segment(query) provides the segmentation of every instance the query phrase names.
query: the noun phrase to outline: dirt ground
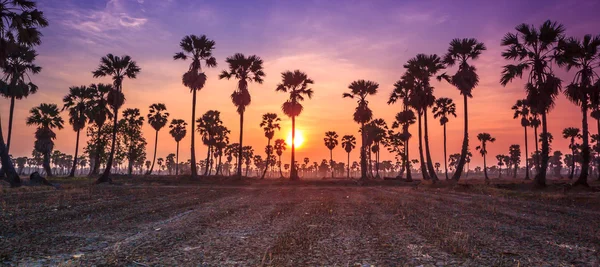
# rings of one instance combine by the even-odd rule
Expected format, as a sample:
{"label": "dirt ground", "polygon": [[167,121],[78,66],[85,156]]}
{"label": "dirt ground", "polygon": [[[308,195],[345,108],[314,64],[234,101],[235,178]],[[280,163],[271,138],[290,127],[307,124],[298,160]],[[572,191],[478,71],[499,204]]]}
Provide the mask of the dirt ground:
{"label": "dirt ground", "polygon": [[2,188],[0,199],[0,265],[115,265],[142,266],[165,265],[204,266],[501,266],[600,266],[600,193],[577,190],[563,191],[558,185],[546,190],[521,190],[519,186],[507,185],[503,187],[478,185],[433,186],[386,181],[360,186],[352,182],[322,182],[252,181],[213,183],[180,182],[168,177],[147,179],[117,179],[118,185],[91,185],[89,180],[54,181],[61,184],[59,189],[44,187]]}

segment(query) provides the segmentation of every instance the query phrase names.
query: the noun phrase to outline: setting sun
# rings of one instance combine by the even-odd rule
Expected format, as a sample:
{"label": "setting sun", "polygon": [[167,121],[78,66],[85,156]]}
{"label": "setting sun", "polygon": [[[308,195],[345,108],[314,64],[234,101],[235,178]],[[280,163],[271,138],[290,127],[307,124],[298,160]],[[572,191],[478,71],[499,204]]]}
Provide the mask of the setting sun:
{"label": "setting sun", "polygon": [[[302,146],[304,142],[304,139],[303,132],[297,129],[295,131],[295,141],[294,143],[296,148],[298,148]],[[292,131],[290,130],[286,138],[286,142],[291,148],[292,140]]]}

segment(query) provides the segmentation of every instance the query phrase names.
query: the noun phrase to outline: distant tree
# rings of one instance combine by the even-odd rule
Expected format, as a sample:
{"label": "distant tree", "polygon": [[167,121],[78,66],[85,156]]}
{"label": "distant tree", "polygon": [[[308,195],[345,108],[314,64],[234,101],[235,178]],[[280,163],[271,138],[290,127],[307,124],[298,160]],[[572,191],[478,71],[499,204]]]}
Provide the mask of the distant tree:
{"label": "distant tree", "polygon": [[286,145],[285,140],[281,139],[277,139],[275,140],[274,149],[279,158],[278,162],[278,166],[280,171],[280,175],[282,179],[283,178],[283,174],[281,168],[281,157],[283,153],[286,149]]}
{"label": "distant tree", "polygon": [[168,120],[169,114],[166,110],[166,105],[162,103],[156,103],[149,106],[149,112],[147,116],[148,122],[152,127],[155,131],[155,143],[154,148],[153,159],[151,163],[151,167],[148,170],[147,175],[151,175],[153,170],[156,159],[158,139],[158,134],[161,129],[167,124]]}
{"label": "distant tree", "polygon": [[60,112],[56,104],[49,104],[43,103],[36,107],[32,108],[30,111],[30,116],[27,118],[26,125],[34,125],[38,127],[35,133],[35,150],[43,154],[44,159],[43,164],[47,176],[53,176],[50,164],[50,154],[55,146],[53,140],[57,137],[53,130],[54,129],[62,129],[64,124],[63,120],[60,116]]}
{"label": "distant tree", "polygon": [[[521,161],[521,152],[520,145],[516,144],[514,144],[509,147],[509,155],[511,163],[514,167],[514,171],[513,178],[516,178],[518,167]],[[529,172],[528,168],[527,170],[526,168],[526,172]]]}
{"label": "distant tree", "polygon": [[432,111],[434,115],[434,118],[440,118],[440,123],[443,127],[444,135],[444,159],[445,175],[447,181],[449,179],[448,175],[447,158],[447,144],[446,125],[449,121],[448,117],[451,115],[456,117],[456,106],[450,98],[439,98],[435,100],[435,105]]}
{"label": "distant tree", "polygon": [[482,143],[478,147],[477,145],[476,150],[478,150],[482,156],[484,160],[484,168],[483,166],[484,171],[485,179],[489,181],[489,178],[487,174],[486,157],[487,153],[487,143],[490,142],[490,143],[495,142],[496,139],[493,137],[488,133],[481,133],[477,135],[478,140]]}
{"label": "distant tree", "polygon": [[263,129],[265,136],[268,140],[266,151],[267,153],[264,170],[260,179],[264,179],[265,176],[270,163],[268,159],[272,156],[273,149],[271,145],[271,141],[273,138],[276,130],[281,130],[280,123],[281,119],[274,113],[267,113],[262,115],[262,121],[260,125]]}
{"label": "distant tree", "polygon": [[[176,142],[177,146],[176,147],[176,161],[174,162],[179,162],[178,160],[179,148],[179,142],[186,136],[187,132],[186,128],[187,124],[184,120],[180,119],[173,119],[170,124],[169,126],[170,130],[169,132]],[[176,175],[178,175],[178,168],[176,163]]]}
{"label": "distant tree", "polygon": [[[527,127],[530,126],[529,119],[529,117],[528,119],[530,113],[528,105],[527,99],[520,99],[522,100],[517,100],[516,104],[512,106],[511,110],[514,110],[514,114],[513,118],[515,119],[520,118],[521,120],[521,125],[524,129],[525,139],[524,143],[525,151],[525,155],[528,155],[528,144],[527,131]],[[526,171],[526,175],[524,179],[529,180],[529,171]],[[525,161],[526,169],[527,170],[529,170],[529,166],[527,161]]]}
{"label": "distant tree", "polygon": [[69,123],[72,125],[73,129],[76,133],[76,145],[73,163],[69,176],[70,177],[74,177],[78,161],[78,156],[80,131],[85,128],[86,124],[92,118],[88,118],[91,114],[90,110],[93,106],[95,91],[95,89],[87,86],[75,86],[69,88],[69,93],[63,99],[64,105],[62,110],[68,110],[69,116]]}
{"label": "distant tree", "polygon": [[[352,150],[356,147],[356,138],[352,135],[344,135],[342,138],[341,144],[342,148],[344,148],[348,156],[347,175],[348,180],[350,177],[350,154]],[[308,158],[305,158],[305,164],[308,164]]]}
{"label": "distant tree", "polygon": [[[329,131],[325,133],[324,143],[326,147],[330,150],[330,162],[333,162],[332,155],[332,151],[338,144],[338,134],[334,131]],[[333,169],[331,173],[332,178],[334,178],[334,174]]]}
{"label": "distant tree", "polygon": [[[580,129],[572,127],[568,127],[563,130],[563,138],[568,139],[569,139],[570,142],[569,147],[570,148],[572,153],[571,156],[571,160],[574,160],[577,149],[577,147],[575,141],[576,138],[581,138]],[[569,176],[569,179],[573,179],[574,175],[574,170],[575,164],[573,163],[570,165],[571,169]]]}

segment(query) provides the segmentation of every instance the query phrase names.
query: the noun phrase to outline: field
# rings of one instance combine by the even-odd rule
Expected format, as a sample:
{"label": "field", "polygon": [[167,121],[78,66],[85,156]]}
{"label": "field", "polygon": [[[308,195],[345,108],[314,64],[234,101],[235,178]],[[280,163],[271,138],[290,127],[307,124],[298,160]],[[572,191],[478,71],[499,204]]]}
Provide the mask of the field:
{"label": "field", "polygon": [[39,187],[3,188],[0,197],[0,265],[116,265],[143,266],[164,265],[251,266],[466,266],[600,266],[600,193],[587,190],[574,189],[566,191],[562,185],[554,185],[544,190],[533,190],[522,184],[490,185],[436,185],[381,181],[359,186],[353,182],[317,181],[313,182],[263,181],[213,181],[195,182],[166,177],[140,178],[117,178],[117,185],[90,185],[90,181],[82,178],[54,180],[61,188]]}

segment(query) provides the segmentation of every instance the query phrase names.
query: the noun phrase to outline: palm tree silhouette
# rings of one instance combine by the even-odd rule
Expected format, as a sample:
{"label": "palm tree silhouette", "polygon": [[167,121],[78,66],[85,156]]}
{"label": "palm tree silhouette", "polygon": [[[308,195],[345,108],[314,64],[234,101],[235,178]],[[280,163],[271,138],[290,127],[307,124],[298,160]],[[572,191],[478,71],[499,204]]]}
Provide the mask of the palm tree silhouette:
{"label": "palm tree silhouette", "polygon": [[[521,125],[524,129],[525,141],[525,154],[527,157],[528,153],[528,148],[527,127],[530,125],[528,117],[530,113],[527,101],[526,99],[521,99],[523,100],[517,100],[516,104],[512,106],[512,110],[514,110],[514,114],[513,119],[521,118]],[[526,169],[526,175],[525,179],[529,181],[529,166],[527,161],[525,161]]]}
{"label": "palm tree silhouette", "polygon": [[[581,138],[580,129],[572,127],[568,127],[563,130],[562,135],[563,133],[563,138],[568,139],[569,139],[570,142],[569,147],[571,149],[572,155],[571,159],[575,160],[575,153],[577,149],[577,145],[575,143],[575,138]],[[574,161],[571,165],[571,171],[569,175],[569,179],[573,179],[574,175],[574,168],[575,164]],[[583,165],[582,167],[582,173],[583,171]]]}
{"label": "palm tree silhouette", "polygon": [[[497,164],[499,167],[499,173],[498,178],[500,179],[502,176],[502,166],[506,165],[505,164],[505,159],[507,156],[502,154],[498,154],[497,156],[496,154],[496,158],[498,162]],[[508,166],[507,167],[508,169]]]}
{"label": "palm tree silhouette", "polygon": [[[344,148],[348,156],[347,163],[347,177],[349,180],[350,176],[350,154],[352,150],[356,147],[356,138],[352,135],[345,135],[342,137],[341,144],[342,148]],[[308,164],[308,158],[305,158],[305,164]]]}
{"label": "palm tree silhouette", "polygon": [[101,177],[96,181],[97,183],[112,182],[112,179],[109,177],[114,158],[117,133],[118,114],[118,110],[123,103],[125,99],[123,95],[122,89],[123,80],[126,78],[135,79],[141,70],[133,60],[127,55],[121,57],[109,54],[101,58],[100,64],[96,70],[92,72],[94,78],[109,76],[112,76],[114,89],[108,95],[110,105],[112,105],[113,111],[113,128],[111,150],[106,166],[105,170]]}
{"label": "palm tree silhouette", "polygon": [[476,150],[478,150],[482,156],[484,160],[484,171],[485,179],[489,181],[489,178],[487,172],[486,162],[487,148],[487,142],[493,143],[496,139],[493,137],[488,133],[481,133],[477,135],[478,140],[482,143],[478,147],[477,145]]}
{"label": "palm tree silhouette", "polygon": [[547,114],[554,105],[555,99],[561,89],[561,80],[554,75],[551,66],[558,41],[563,38],[564,26],[548,20],[541,25],[538,30],[533,25],[521,24],[516,27],[517,34],[507,33],[500,44],[508,48],[501,54],[505,59],[510,60],[517,61],[517,64],[511,64],[504,66],[500,83],[505,86],[517,77],[522,78],[524,71],[530,71],[525,86],[527,93],[527,99],[530,107],[534,108],[536,112],[541,115],[542,133],[542,138],[541,164],[535,177],[536,186],[546,186],[546,175],[549,157],[549,146],[547,120]]}
{"label": "palm tree silhouette", "polygon": [[[538,127],[540,126],[541,122],[538,117],[538,114],[536,113],[534,108],[530,106],[530,110],[529,111],[531,115],[529,118],[529,122],[528,123],[534,130],[535,154],[538,155],[540,154],[539,150],[539,146],[538,137],[539,137],[538,132]],[[535,165],[537,171],[539,171],[539,167],[540,167],[539,157],[536,157],[534,161],[534,165]]]}
{"label": "palm tree silhouette", "polygon": [[295,180],[299,179],[295,162],[295,118],[300,115],[303,110],[303,105],[299,102],[304,101],[306,95],[310,100],[314,93],[312,88],[307,88],[315,82],[307,76],[307,74],[298,70],[292,71],[294,72],[288,71],[282,73],[282,82],[277,85],[276,91],[287,93],[289,93],[289,98],[282,106],[282,110],[286,115],[292,119],[292,137],[291,164],[290,179]]}
{"label": "palm tree silhouette", "polygon": [[361,167],[361,180],[367,180],[367,157],[366,137],[365,124],[369,122],[372,118],[372,110],[368,106],[367,96],[376,94],[379,84],[372,81],[358,80],[353,82],[349,85],[350,93],[343,93],[343,98],[357,98],[358,105],[353,115],[355,121],[361,125],[360,131],[361,133],[361,149],[360,153]]}
{"label": "palm tree silhouette", "polygon": [[95,91],[93,88],[87,86],[69,87],[69,94],[63,98],[64,105],[62,110],[68,110],[69,114],[69,122],[73,127],[73,129],[76,133],[76,144],[72,167],[70,172],[69,177],[74,177],[78,161],[78,151],[79,147],[80,131],[85,128],[86,124],[89,120],[90,110],[93,104]]}
{"label": "palm tree silhouette", "polygon": [[166,105],[162,103],[156,103],[149,106],[151,107],[147,116],[148,122],[156,132],[155,135],[155,142],[153,158],[151,166],[148,171],[146,175],[151,175],[153,170],[156,158],[157,151],[158,135],[159,131],[167,124],[168,120],[169,114],[166,110]]}
{"label": "palm tree silhouette", "polygon": [[64,124],[63,120],[60,116],[60,112],[56,104],[49,104],[43,103],[36,107],[32,108],[30,111],[30,115],[26,121],[26,125],[34,125],[38,127],[35,133],[36,140],[34,146],[36,151],[42,153],[44,158],[43,165],[44,169],[46,172],[47,176],[53,176],[50,164],[50,154],[55,146],[53,141],[56,137],[56,135],[52,129],[62,129]]}
{"label": "palm tree silhouette", "polygon": [[231,95],[232,103],[236,106],[238,114],[240,115],[240,133],[238,155],[237,177],[241,179],[242,175],[242,163],[243,141],[243,131],[244,113],[246,108],[251,102],[251,97],[248,88],[248,83],[251,82],[262,84],[265,74],[263,70],[263,61],[259,57],[254,55],[247,57],[240,53],[238,53],[225,59],[229,66],[229,71],[223,70],[219,76],[219,79],[229,79],[233,78],[238,79],[238,86]]}
{"label": "palm tree silhouette", "polygon": [[280,173],[281,178],[283,178],[284,177],[281,169],[281,157],[283,153],[286,149],[286,145],[285,140],[281,139],[276,139],[274,144],[274,148],[273,148],[278,156],[279,160],[278,161],[278,166]]}
{"label": "palm tree silhouette", "polygon": [[394,124],[393,122],[392,128],[397,128],[402,126],[402,132],[400,136],[402,141],[404,142],[404,165],[406,169],[407,173],[407,181],[412,181],[411,166],[411,162],[409,156],[409,141],[412,136],[408,130],[410,125],[416,123],[416,119],[415,115],[413,111],[409,109],[405,109],[405,110],[396,114]]}
{"label": "palm tree silhouette", "polygon": [[447,158],[447,144],[446,125],[449,121],[448,116],[451,115],[456,117],[456,106],[450,98],[439,98],[435,100],[435,105],[432,111],[434,115],[434,118],[440,118],[440,123],[443,127],[444,135],[443,140],[444,138],[444,159],[445,175],[447,181],[449,179],[448,175]]}
{"label": "palm tree silhouette", "polygon": [[15,99],[20,100],[28,97],[28,96],[37,92],[38,86],[32,83],[29,74],[36,74],[40,72],[42,68],[34,64],[37,54],[32,48],[25,46],[20,46],[9,52],[3,64],[4,66],[3,71],[5,75],[1,81],[0,79],[0,85],[6,89],[0,90],[0,94],[10,99],[9,115],[7,139],[6,148],[7,146],[7,152],[10,152],[13,120],[14,115]]}
{"label": "palm tree silhouette", "polygon": [[464,108],[464,132],[463,141],[460,158],[456,165],[455,172],[452,179],[458,181],[463,171],[467,156],[468,150],[468,107],[467,103],[468,98],[472,98],[472,90],[478,85],[479,79],[474,66],[469,64],[469,60],[476,60],[486,48],[484,44],[473,38],[465,38],[463,39],[453,39],[450,43],[448,50],[444,57],[443,61],[446,66],[451,67],[458,64],[458,70],[454,75],[450,76],[445,73],[439,76],[438,80],[443,79],[457,88],[463,96]]}
{"label": "palm tree silhouette", "polygon": [[108,104],[109,102],[108,97],[109,93],[114,91],[112,85],[106,84],[92,84],[89,88],[93,91],[92,100],[90,103],[88,118],[90,123],[94,124],[98,130],[97,133],[96,144],[94,144],[95,151],[90,154],[90,160],[94,157],[93,161],[94,165],[89,174],[92,175],[97,175],[99,172],[101,157],[102,152],[104,148],[101,144],[101,129],[107,119],[112,119],[113,115]]}
{"label": "palm tree silhouette", "polygon": [[193,95],[192,100],[191,139],[191,171],[192,179],[197,178],[197,174],[195,148],[195,135],[194,128],[196,104],[196,99],[197,91],[200,91],[204,86],[207,79],[206,75],[202,70],[202,62],[208,68],[212,68],[217,67],[217,63],[215,57],[212,56],[212,53],[215,48],[215,42],[209,39],[204,35],[199,37],[195,35],[186,35],[180,42],[180,47],[182,51],[175,54],[174,56],[174,60],[186,60],[190,57],[191,61],[188,71],[182,75],[182,83],[189,88]]}
{"label": "palm tree silhouette", "polygon": [[557,59],[558,66],[565,66],[567,70],[577,69],[574,80],[566,88],[564,92],[567,98],[572,102],[581,107],[582,115],[582,162],[580,176],[574,185],[582,185],[588,187],[587,179],[589,170],[590,160],[589,132],[588,125],[588,112],[590,101],[592,105],[597,107],[600,103],[600,94],[598,91],[599,87],[594,88],[594,85],[600,85],[598,75],[594,70],[600,67],[600,53],[597,52],[600,48],[600,36],[594,36],[587,34],[581,41],[575,38],[570,38],[560,41],[557,48],[558,52]]}
{"label": "palm tree silhouette", "polygon": [[271,144],[271,140],[274,136],[276,130],[280,130],[280,126],[279,122],[282,120],[274,113],[267,113],[262,115],[262,121],[259,126],[262,127],[264,131],[265,136],[268,140],[267,146],[266,150],[267,154],[265,167],[261,177],[261,179],[264,179],[268,168],[270,164],[269,160],[273,151]]}
{"label": "palm tree silhouette", "polygon": [[414,77],[417,86],[416,86],[414,91],[413,102],[419,114],[419,126],[421,115],[424,117],[424,137],[425,149],[427,160],[427,171],[422,172],[425,173],[428,171],[430,176],[434,182],[438,180],[432,161],[429,147],[427,115],[427,111],[429,107],[433,106],[435,99],[433,95],[433,88],[430,84],[431,77],[441,70],[445,68],[440,57],[434,54],[430,55],[418,54],[417,56],[409,60],[404,66],[409,74]]}
{"label": "palm tree silhouette", "polygon": [[141,114],[139,109],[135,108],[126,108],[122,113],[123,117],[119,123],[119,127],[123,135],[123,140],[127,150],[128,170],[128,175],[132,177],[134,165],[143,165],[146,155],[145,150],[146,142],[142,134],[141,128],[145,119]]}
{"label": "palm tree silhouette", "polygon": [[214,153],[214,149],[216,144],[216,137],[219,132],[223,126],[223,122],[220,118],[220,112],[216,110],[209,110],[200,118],[196,121],[198,124],[198,132],[201,134],[203,143],[208,147],[207,151],[206,166],[204,176],[210,175],[211,170],[212,172],[211,154]]}
{"label": "palm tree silhouette", "polygon": [[[333,163],[332,155],[332,151],[338,144],[338,140],[337,140],[339,136],[338,135],[335,131],[327,131],[325,134],[324,143],[326,147],[330,150],[330,163]],[[332,168],[332,174],[331,172],[332,178],[334,178],[334,172]]]}

